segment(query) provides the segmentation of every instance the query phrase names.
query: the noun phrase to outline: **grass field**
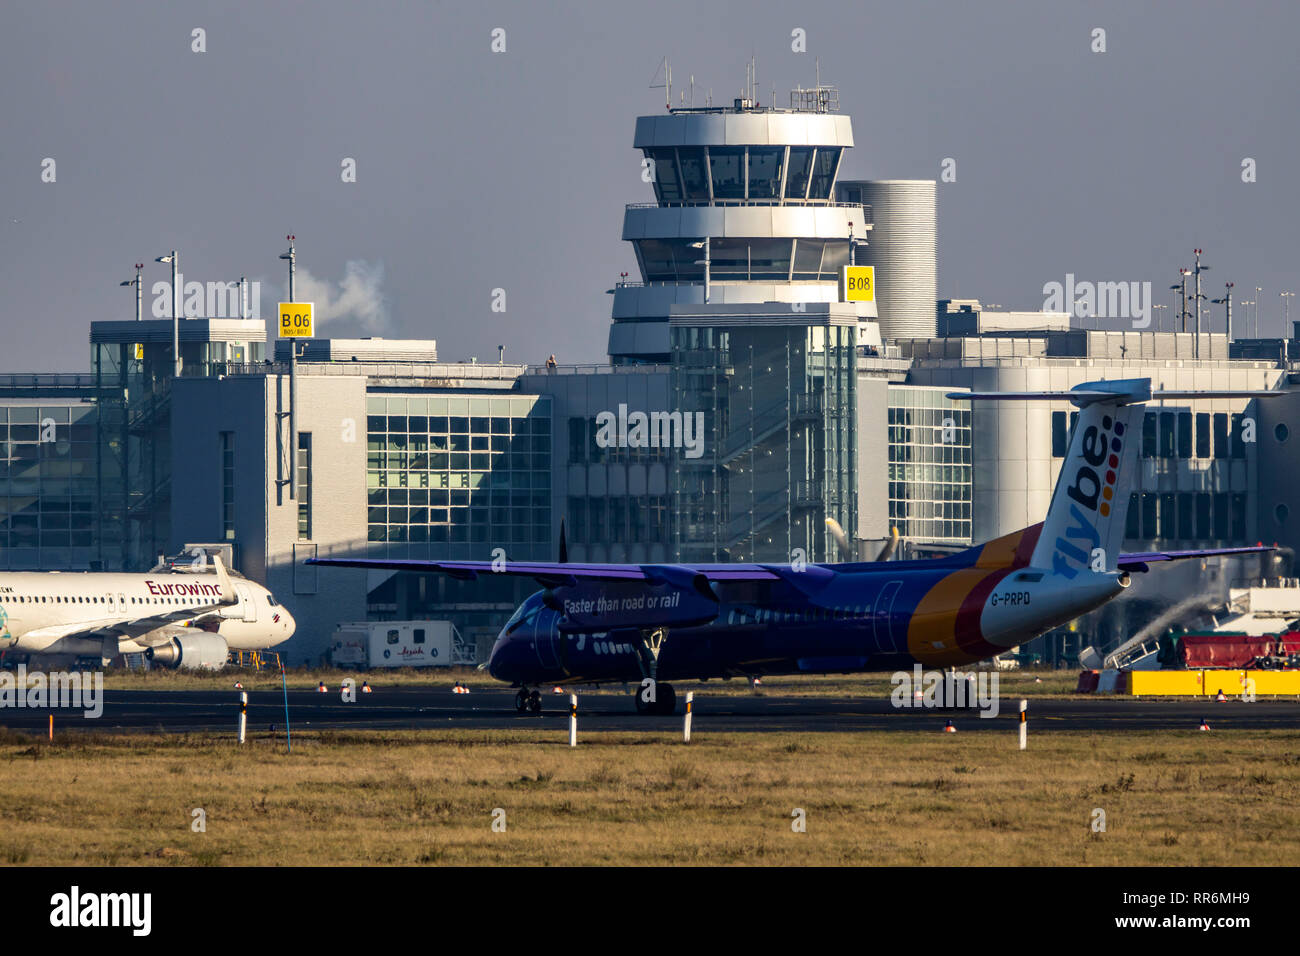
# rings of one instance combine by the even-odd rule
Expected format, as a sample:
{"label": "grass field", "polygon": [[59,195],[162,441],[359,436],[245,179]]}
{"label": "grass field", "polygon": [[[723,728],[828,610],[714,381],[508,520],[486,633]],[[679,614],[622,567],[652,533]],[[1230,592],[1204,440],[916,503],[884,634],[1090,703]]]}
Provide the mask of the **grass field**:
{"label": "grass field", "polygon": [[[1300,861],[1300,732],[1035,734],[1022,754],[1011,735],[895,732],[886,734],[699,734],[690,745],[641,732],[588,734],[571,750],[555,731],[357,732],[295,735],[292,756],[277,739],[253,739],[245,746],[204,736],[69,735],[60,742],[0,731],[0,800],[5,808],[0,850],[2,864],[244,865],[249,864],[1156,864],[1293,865]],[[193,808],[205,810],[207,832],[192,832]],[[806,833],[791,830],[796,807],[805,811]],[[1106,832],[1091,830],[1096,808],[1106,812]],[[491,829],[496,808],[505,810],[505,833]]]}
{"label": "grass field", "polygon": [[[386,669],[361,672],[302,668],[289,670],[286,675],[289,688],[315,688],[320,680],[333,690],[344,677],[368,681],[373,687],[404,686],[451,686],[457,679],[474,689],[506,687],[486,673],[472,668]],[[215,672],[157,670],[146,672],[112,669],[105,671],[104,686],[110,690],[144,689],[157,690],[228,690],[237,679],[249,690],[278,689],[281,685],[280,671],[231,669]],[[842,675],[795,675],[766,678],[757,692],[771,695],[806,696],[887,697],[892,689],[889,673],[861,673]],[[1075,671],[1043,670],[999,673],[1001,697],[1009,698],[1073,695],[1079,677]],[[691,689],[717,696],[749,695],[756,692],[745,679],[673,683],[680,695]],[[582,688],[583,694],[603,691],[625,693],[621,684],[611,684],[599,689]]]}

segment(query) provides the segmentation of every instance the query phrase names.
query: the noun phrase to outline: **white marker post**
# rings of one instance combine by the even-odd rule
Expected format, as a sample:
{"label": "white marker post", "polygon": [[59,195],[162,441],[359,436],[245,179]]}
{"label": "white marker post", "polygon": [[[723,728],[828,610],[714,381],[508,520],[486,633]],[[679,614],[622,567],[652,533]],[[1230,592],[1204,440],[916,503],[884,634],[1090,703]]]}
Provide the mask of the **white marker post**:
{"label": "white marker post", "polygon": [[571,708],[569,722],[569,743],[570,747],[577,747],[577,705],[578,699],[576,694],[571,694],[570,697]]}
{"label": "white marker post", "polygon": [[248,699],[247,691],[241,691],[239,696],[238,737],[238,742],[244,745],[246,738],[247,705]]}
{"label": "white marker post", "polygon": [[691,737],[692,714],[693,698],[693,691],[688,691],[685,698],[686,702],[684,721],[684,742],[689,744]]}
{"label": "white marker post", "polygon": [[1019,712],[1020,716],[1019,731],[1019,749],[1023,751],[1027,748],[1027,700],[1022,699],[1019,703]]}

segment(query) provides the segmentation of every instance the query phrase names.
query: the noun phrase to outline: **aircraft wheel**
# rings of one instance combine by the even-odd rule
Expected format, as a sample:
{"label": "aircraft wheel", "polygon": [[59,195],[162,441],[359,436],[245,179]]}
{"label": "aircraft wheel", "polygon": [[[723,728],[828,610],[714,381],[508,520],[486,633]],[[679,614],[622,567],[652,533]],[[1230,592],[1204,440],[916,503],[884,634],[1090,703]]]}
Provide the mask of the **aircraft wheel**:
{"label": "aircraft wheel", "polygon": [[657,688],[657,696],[655,713],[662,715],[671,715],[675,713],[676,697],[675,692],[672,686],[664,683],[660,683]]}
{"label": "aircraft wheel", "polygon": [[540,713],[542,708],[542,699],[539,691],[533,691],[528,699],[528,709],[535,713]]}
{"label": "aircraft wheel", "polygon": [[642,714],[651,713],[654,705],[647,702],[643,699],[643,689],[638,687],[633,694],[636,707],[637,713]]}
{"label": "aircraft wheel", "polygon": [[529,703],[529,695],[526,688],[521,688],[517,693],[515,699],[515,705],[517,712],[523,713],[528,709]]}

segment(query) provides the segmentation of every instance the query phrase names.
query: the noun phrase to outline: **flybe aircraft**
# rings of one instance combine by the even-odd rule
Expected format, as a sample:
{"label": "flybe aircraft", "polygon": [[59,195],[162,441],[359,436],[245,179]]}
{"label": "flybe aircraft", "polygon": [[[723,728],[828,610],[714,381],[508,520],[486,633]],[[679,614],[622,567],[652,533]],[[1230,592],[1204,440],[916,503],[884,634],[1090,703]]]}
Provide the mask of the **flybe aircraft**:
{"label": "flybe aircraft", "polygon": [[558,563],[508,563],[363,559],[318,559],[314,563],[332,566],[445,573],[464,580],[495,572],[533,577],[543,586],[517,609],[496,640],[487,667],[493,676],[520,688],[516,707],[540,709],[539,685],[648,680],[655,693],[635,695],[639,711],[671,714],[676,695],[663,681],[808,672],[838,672],[966,665],[996,655],[1101,606],[1131,586],[1131,575],[1157,562],[1271,550],[1260,547],[1130,553],[1120,551],[1147,400],[1274,396],[1276,392],[1152,392],[1150,379],[1088,382],[1067,392],[953,393],[950,398],[977,400],[1068,400],[1080,410],[1045,521],[975,547],[937,559],[795,565],[785,564],[616,565],[567,563],[562,542]]}
{"label": "flybe aircraft", "polygon": [[156,665],[184,668],[207,668],[224,666],[229,649],[249,650],[270,648],[294,635],[295,620],[266,588],[227,571],[218,555],[213,556],[211,570],[201,556],[190,564],[163,565],[148,573],[17,572],[0,574],[0,652],[12,649],[50,657],[96,656],[106,662],[120,654],[142,653]]}

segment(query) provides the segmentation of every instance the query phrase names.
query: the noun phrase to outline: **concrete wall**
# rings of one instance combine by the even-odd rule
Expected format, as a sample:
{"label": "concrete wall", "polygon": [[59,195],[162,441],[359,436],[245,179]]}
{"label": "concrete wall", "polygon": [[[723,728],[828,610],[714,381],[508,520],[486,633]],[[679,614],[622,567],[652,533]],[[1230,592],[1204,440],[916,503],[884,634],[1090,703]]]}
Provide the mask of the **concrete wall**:
{"label": "concrete wall", "polygon": [[[556,542],[569,496],[631,496],[668,495],[668,465],[664,462],[637,463],[569,464],[569,418],[582,417],[591,422],[602,411],[617,412],[620,404],[627,404],[629,411],[673,411],[667,371],[610,371],[606,368],[572,373],[567,371],[526,375],[520,378],[520,388],[526,392],[549,395],[552,399],[552,512]],[[569,536],[570,560],[601,562],[662,562],[669,559],[668,541],[628,545],[597,541],[585,541]]]}
{"label": "concrete wall", "polygon": [[312,539],[298,541],[298,505],[277,482],[278,421],[287,443],[287,419],[278,420],[276,413],[289,408],[289,385],[287,376],[243,376],[220,379],[180,379],[174,384],[172,430],[172,507],[173,551],[188,541],[222,541],[220,431],[235,433],[235,543],[239,572],[267,586],[297,619],[297,634],[277,650],[295,665],[324,654],[337,622],[366,619],[367,573],[353,570],[314,569],[301,564],[307,557],[364,553],[366,530],[366,451],[365,378],[361,376],[315,376],[300,374],[298,430],[313,434]]}
{"label": "concrete wall", "polygon": [[858,522],[856,537],[871,540],[884,540],[889,533],[888,465],[889,461],[888,432],[888,379],[859,375],[857,382],[857,402],[856,425],[857,460]]}

